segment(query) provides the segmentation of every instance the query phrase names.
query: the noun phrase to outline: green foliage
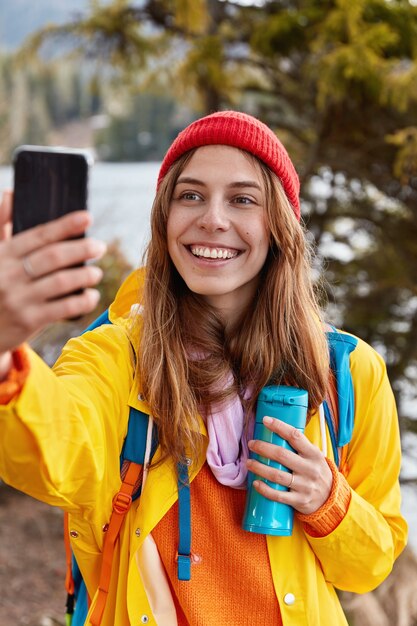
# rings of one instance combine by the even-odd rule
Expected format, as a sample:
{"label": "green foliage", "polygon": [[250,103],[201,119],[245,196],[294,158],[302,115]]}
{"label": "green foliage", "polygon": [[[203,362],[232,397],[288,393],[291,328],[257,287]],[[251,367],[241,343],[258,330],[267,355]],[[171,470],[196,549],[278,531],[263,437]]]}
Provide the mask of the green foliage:
{"label": "green foliage", "polygon": [[183,89],[185,93],[187,83],[191,78],[193,85],[197,92],[202,98],[203,108],[206,103],[206,109],[211,110],[218,108],[221,102],[225,103],[230,101],[233,84],[227,71],[226,72],[223,45],[219,35],[207,35],[199,38],[198,45],[192,48],[180,66],[178,76],[180,85],[184,85]]}
{"label": "green foliage", "polygon": [[251,44],[254,50],[260,55],[272,58],[276,55],[278,49],[282,55],[288,55],[295,49],[300,48],[300,42],[307,44],[307,32],[305,27],[308,22],[307,17],[299,12],[282,12],[271,16],[266,22],[263,21],[255,30],[251,38]]}
{"label": "green foliage", "polygon": [[387,136],[386,141],[398,147],[398,149],[394,163],[393,173],[400,182],[405,185],[417,177],[417,127],[407,127]]}
{"label": "green foliage", "polygon": [[[392,24],[365,18],[374,17],[370,12],[365,10],[368,4],[362,0],[339,0],[335,9],[331,11],[323,23],[321,33],[313,47],[318,57],[317,71],[318,101],[320,107],[324,107],[328,101],[337,101],[349,97],[353,91],[372,100],[380,100],[385,79],[395,67],[395,56],[388,55],[389,51],[394,51],[401,34],[394,29]],[[371,3],[376,6],[378,2]]]}
{"label": "green foliage", "polygon": [[202,34],[206,31],[208,22],[208,17],[206,5],[206,0],[177,0],[176,2],[171,0],[172,1],[165,3],[169,6],[171,6],[171,10],[174,16],[174,22],[177,28],[190,33]]}
{"label": "green foliage", "polygon": [[93,34],[93,44],[101,46],[101,52],[105,54],[107,60],[112,64],[116,65],[121,64],[132,70],[146,66],[147,55],[155,50],[153,39],[148,36],[143,36],[137,22],[134,11],[130,10],[127,0],[117,0],[107,5],[97,5],[94,14],[84,22],[74,25],[71,32],[74,36],[84,38]]}

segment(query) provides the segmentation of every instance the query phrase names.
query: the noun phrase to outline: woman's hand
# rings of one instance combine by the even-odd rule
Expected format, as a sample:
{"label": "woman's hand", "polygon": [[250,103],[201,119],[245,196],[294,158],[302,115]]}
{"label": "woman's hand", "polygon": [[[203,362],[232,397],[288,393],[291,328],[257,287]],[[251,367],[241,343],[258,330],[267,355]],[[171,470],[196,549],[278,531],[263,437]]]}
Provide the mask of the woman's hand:
{"label": "woman's hand", "polygon": [[[11,237],[12,193],[6,192],[0,205],[0,366],[8,361],[5,354],[18,346],[49,323],[85,314],[93,310],[99,300],[99,291],[90,288],[99,283],[103,272],[95,266],[86,266],[74,267],[88,260],[101,257],[105,251],[105,244],[90,238],[70,239],[83,234],[92,221],[87,211],[74,212],[54,221],[36,227]],[[79,294],[73,294],[78,290],[84,290]]]}
{"label": "woman's hand", "polygon": [[323,454],[318,447],[311,443],[303,433],[291,426],[277,419],[265,417],[263,421],[266,427],[287,441],[298,454],[277,445],[256,440],[248,442],[251,451],[259,455],[282,464],[293,473],[290,473],[273,468],[253,459],[248,460],[247,465],[249,470],[255,474],[272,482],[289,488],[289,491],[274,490],[262,481],[254,481],[254,485],[259,493],[269,499],[288,504],[301,513],[308,514],[315,512],[326,502],[330,494],[332,486],[332,474]]}

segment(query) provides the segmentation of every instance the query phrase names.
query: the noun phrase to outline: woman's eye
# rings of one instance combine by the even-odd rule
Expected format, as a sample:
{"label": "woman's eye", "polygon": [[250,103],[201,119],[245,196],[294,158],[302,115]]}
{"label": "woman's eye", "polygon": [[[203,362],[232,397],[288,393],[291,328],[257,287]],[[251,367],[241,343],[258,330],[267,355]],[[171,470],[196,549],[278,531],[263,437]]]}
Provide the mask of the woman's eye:
{"label": "woman's eye", "polygon": [[194,192],[185,192],[181,194],[180,195],[180,199],[188,201],[196,201],[200,199],[200,195]]}
{"label": "woman's eye", "polygon": [[250,198],[246,196],[239,196],[235,198],[234,197],[234,202],[238,204],[252,204],[254,203],[253,199]]}

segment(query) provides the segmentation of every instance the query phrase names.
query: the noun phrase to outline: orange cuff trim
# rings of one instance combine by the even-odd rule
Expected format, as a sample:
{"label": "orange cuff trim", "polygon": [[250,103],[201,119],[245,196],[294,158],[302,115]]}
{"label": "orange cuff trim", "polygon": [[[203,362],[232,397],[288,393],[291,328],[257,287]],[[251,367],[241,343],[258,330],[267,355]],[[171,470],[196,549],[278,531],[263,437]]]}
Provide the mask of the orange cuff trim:
{"label": "orange cuff trim", "polygon": [[316,511],[308,515],[296,513],[297,517],[302,523],[304,529],[308,535],[318,538],[324,537],[334,531],[346,515],[351,499],[351,489],[345,478],[339,471],[335,463],[331,459],[325,458],[332,473],[333,481],[331,492],[326,502]]}
{"label": "orange cuff trim", "polygon": [[6,379],[0,383],[0,405],[6,405],[19,394],[28,376],[30,369],[30,362],[27,350],[24,346],[22,346],[12,352],[12,366]]}

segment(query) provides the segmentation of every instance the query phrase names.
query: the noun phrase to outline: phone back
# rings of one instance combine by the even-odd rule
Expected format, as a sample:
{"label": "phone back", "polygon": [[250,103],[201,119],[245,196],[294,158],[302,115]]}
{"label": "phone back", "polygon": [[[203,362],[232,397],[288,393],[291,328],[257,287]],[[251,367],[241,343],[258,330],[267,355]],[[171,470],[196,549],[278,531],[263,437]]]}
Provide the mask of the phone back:
{"label": "phone back", "polygon": [[91,157],[85,151],[62,148],[52,148],[37,146],[22,146],[15,151],[14,160],[13,234],[57,218],[76,210],[83,210],[87,209],[88,174]]}

